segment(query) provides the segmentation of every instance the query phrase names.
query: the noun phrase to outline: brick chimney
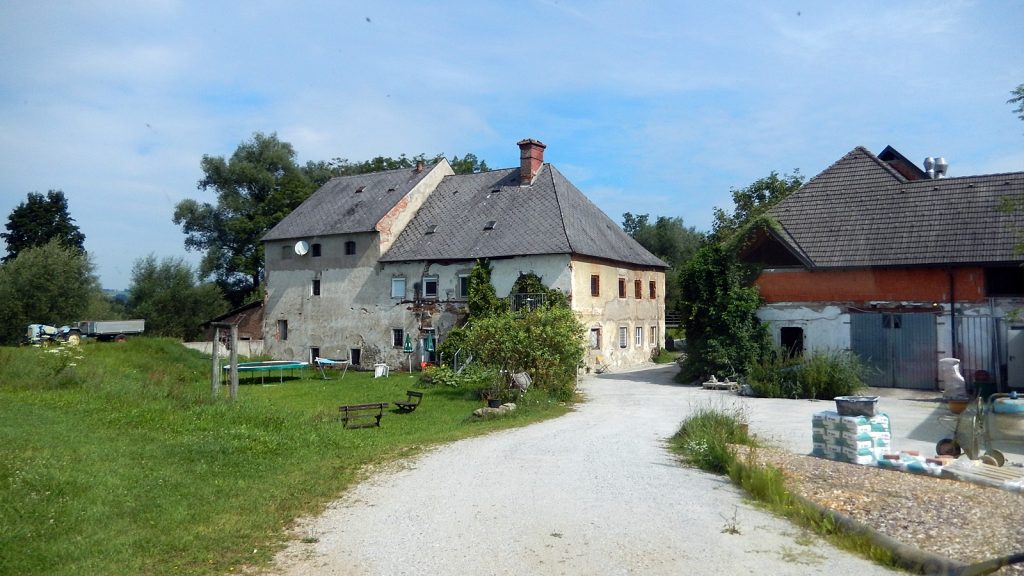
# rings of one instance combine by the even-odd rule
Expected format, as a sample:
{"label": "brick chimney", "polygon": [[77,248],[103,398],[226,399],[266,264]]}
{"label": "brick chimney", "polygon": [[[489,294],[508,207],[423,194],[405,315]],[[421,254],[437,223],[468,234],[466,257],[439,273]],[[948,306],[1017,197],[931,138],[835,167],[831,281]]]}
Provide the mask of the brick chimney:
{"label": "brick chimney", "polygon": [[546,145],[539,141],[534,139],[524,139],[517,143],[521,152],[520,185],[530,185],[538,172],[544,161],[544,152]]}

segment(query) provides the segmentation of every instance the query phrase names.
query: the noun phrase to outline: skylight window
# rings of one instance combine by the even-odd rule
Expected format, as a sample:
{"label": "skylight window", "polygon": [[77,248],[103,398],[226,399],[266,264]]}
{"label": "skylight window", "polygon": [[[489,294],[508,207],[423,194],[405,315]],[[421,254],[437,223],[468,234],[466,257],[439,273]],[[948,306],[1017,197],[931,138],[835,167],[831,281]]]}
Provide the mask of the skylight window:
{"label": "skylight window", "polygon": [[439,226],[435,224],[433,225],[429,225],[426,230],[425,234],[429,235],[435,233],[438,227]]}
{"label": "skylight window", "polygon": [[395,191],[395,188],[390,188],[386,191],[389,193],[391,193]]}
{"label": "skylight window", "polygon": [[484,227],[484,230],[492,230],[495,228],[496,222],[495,220],[491,220],[486,223]]}
{"label": "skylight window", "polygon": [[359,186],[355,191],[355,193],[361,193],[364,191],[365,187],[366,186]]}

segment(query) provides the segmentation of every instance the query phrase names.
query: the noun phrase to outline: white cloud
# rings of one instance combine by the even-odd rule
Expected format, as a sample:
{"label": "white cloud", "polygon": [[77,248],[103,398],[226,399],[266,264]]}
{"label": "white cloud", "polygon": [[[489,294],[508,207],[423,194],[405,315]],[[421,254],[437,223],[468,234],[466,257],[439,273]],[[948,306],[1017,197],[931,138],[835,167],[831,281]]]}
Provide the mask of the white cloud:
{"label": "white cloud", "polygon": [[7,214],[29,191],[62,188],[109,285],[124,287],[133,260],[154,251],[159,257],[183,255],[182,234],[170,221],[173,205],[187,196],[210,202],[213,195],[196,190],[202,154],[228,155],[255,131],[275,132],[295,146],[301,161],[421,153],[476,154],[494,167],[515,166],[517,139],[534,136],[549,144],[547,156],[617,222],[624,211],[683,217],[688,225],[709,226],[712,207],[729,205],[728,192],[770,172],[800,168],[810,177],[858,144],[876,151],[891,143],[911,158],[944,153],[958,173],[1024,170],[1018,151],[1024,129],[1005,103],[1009,91],[1024,79],[1022,66],[1024,6],[1015,2],[833,4],[729,2],[723,4],[532,1],[513,5],[455,1],[442,7],[405,2],[359,6],[326,2],[295,5],[272,3],[123,2],[9,3],[0,8],[0,156],[0,214]]}

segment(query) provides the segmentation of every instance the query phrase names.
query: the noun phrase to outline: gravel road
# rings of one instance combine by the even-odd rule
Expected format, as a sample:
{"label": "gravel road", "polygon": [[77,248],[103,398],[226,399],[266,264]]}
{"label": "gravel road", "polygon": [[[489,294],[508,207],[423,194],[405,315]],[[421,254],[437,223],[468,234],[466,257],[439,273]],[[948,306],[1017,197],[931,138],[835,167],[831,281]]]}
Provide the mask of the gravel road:
{"label": "gravel road", "polygon": [[376,474],[344,495],[321,516],[302,521],[295,536],[317,542],[294,541],[279,555],[272,574],[383,575],[411,574],[522,575],[634,574],[638,575],[719,574],[887,574],[892,572],[844,552],[747,503],[728,480],[679,465],[664,445],[696,401],[691,389],[671,385],[672,366],[587,377],[581,387],[588,400],[567,416],[519,429],[500,432],[443,446],[404,464]]}

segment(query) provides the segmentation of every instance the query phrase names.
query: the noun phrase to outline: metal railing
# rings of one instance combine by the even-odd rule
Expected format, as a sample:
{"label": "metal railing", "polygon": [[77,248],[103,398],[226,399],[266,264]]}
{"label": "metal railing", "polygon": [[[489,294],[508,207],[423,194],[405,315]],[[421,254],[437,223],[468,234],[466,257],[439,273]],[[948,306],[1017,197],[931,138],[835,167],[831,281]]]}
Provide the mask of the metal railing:
{"label": "metal railing", "polygon": [[531,311],[545,303],[546,295],[542,293],[519,293],[510,295],[510,304],[512,312],[517,312],[521,310],[527,310]]}

